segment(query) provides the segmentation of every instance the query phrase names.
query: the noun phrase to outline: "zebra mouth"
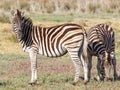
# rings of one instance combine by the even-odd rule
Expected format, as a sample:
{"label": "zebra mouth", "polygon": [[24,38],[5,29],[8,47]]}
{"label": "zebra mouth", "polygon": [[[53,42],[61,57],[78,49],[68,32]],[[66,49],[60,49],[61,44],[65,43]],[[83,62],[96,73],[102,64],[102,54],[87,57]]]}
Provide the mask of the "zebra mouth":
{"label": "zebra mouth", "polygon": [[16,36],[19,41],[22,37],[22,35],[21,34],[17,34]]}

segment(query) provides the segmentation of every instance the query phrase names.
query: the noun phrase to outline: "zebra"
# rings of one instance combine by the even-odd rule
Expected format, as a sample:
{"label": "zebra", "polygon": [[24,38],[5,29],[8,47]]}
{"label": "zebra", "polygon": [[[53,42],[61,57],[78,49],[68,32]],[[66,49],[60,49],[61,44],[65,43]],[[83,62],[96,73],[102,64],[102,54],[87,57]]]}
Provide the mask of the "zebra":
{"label": "zebra", "polygon": [[89,63],[88,65],[89,71],[89,75],[88,75],[90,79],[90,75],[92,66],[92,56],[97,56],[98,61],[97,64],[97,69],[98,73],[97,80],[99,81],[100,79],[104,80],[108,80],[109,78],[110,71],[112,64],[113,66],[114,75],[114,79],[115,81],[117,77],[116,64],[115,48],[115,37],[113,28],[106,24],[99,24],[95,26],[90,29],[87,34],[88,46],[88,57],[89,61],[88,59]]}
{"label": "zebra", "polygon": [[80,67],[81,63],[82,63],[84,71],[84,83],[86,83],[89,81],[88,76],[88,69],[87,60],[88,62],[87,55],[87,40],[86,33],[85,29],[81,26],[76,24],[70,23],[63,24],[49,27],[45,27],[37,26],[33,25],[32,20],[29,18],[25,17],[21,11],[19,10],[15,10],[17,11],[11,11],[12,16],[12,20],[13,30],[18,40],[22,45],[23,51],[29,53],[30,60],[31,64],[31,79],[29,83],[29,84],[33,85],[36,84],[37,80],[37,59],[36,55],[39,54],[49,57],[59,57],[67,53],[67,51],[70,55],[72,60],[75,67],[75,75],[73,83],[74,85],[78,82],[80,74]]}

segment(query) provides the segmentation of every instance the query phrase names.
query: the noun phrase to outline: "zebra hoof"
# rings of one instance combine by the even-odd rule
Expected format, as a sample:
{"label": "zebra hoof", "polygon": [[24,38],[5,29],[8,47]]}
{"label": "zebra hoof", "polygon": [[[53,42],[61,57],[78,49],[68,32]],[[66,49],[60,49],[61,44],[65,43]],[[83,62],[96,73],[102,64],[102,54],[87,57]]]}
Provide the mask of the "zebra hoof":
{"label": "zebra hoof", "polygon": [[86,85],[89,81],[90,80],[84,80],[84,84]]}
{"label": "zebra hoof", "polygon": [[104,80],[104,81],[108,81],[109,79],[109,77],[105,77]]}
{"label": "zebra hoof", "polygon": [[114,75],[114,81],[116,81],[118,79],[118,75]]}
{"label": "zebra hoof", "polygon": [[95,79],[93,80],[100,81],[101,80],[99,76],[97,76],[93,78]]}
{"label": "zebra hoof", "polygon": [[114,77],[114,81],[115,81],[119,78],[116,77]]}
{"label": "zebra hoof", "polygon": [[29,85],[33,86],[37,85],[37,81],[33,81],[35,82],[29,82]]}
{"label": "zebra hoof", "polygon": [[72,86],[73,84],[74,86],[78,83],[76,82],[72,82]]}

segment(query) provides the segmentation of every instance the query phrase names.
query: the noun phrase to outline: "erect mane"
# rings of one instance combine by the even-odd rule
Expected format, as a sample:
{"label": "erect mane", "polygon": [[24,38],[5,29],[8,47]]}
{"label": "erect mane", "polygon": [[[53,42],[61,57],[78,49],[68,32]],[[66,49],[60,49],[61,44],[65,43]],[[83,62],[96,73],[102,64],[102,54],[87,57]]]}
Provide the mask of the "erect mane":
{"label": "erect mane", "polygon": [[22,18],[21,17],[22,23],[27,24],[29,21],[29,25],[33,25],[32,19],[28,17],[23,17]]}

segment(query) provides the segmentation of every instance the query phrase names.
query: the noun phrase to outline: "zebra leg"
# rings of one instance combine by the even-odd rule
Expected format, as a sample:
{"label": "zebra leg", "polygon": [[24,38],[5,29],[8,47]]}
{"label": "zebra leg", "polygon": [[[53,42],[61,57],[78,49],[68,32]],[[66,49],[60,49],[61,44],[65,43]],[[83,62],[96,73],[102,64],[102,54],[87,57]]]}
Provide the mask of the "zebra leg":
{"label": "zebra leg", "polygon": [[90,81],[89,80],[88,76],[90,76],[89,73],[91,72],[88,72],[88,60],[87,62],[88,57],[84,55],[82,55],[81,58],[82,63],[84,71],[84,84],[88,84],[86,83]]}
{"label": "zebra leg", "polygon": [[97,66],[97,79],[96,77],[97,81],[100,81],[100,67],[101,61],[98,57]]}
{"label": "zebra leg", "polygon": [[98,64],[97,64],[99,71],[100,69],[99,74],[100,72],[99,76],[101,80],[104,80],[105,76],[105,54],[101,54],[103,55],[99,55],[98,58]]}
{"label": "zebra leg", "polygon": [[112,57],[113,70],[114,74],[113,73],[114,77],[114,80],[116,80],[118,76],[117,74],[116,65],[116,59],[115,55],[113,56]]}
{"label": "zebra leg", "polygon": [[104,80],[105,78],[105,68],[104,64],[105,60],[102,59],[100,65],[100,76],[101,80]]}
{"label": "zebra leg", "polygon": [[79,59],[74,57],[71,57],[75,67],[75,75],[73,83],[74,86],[78,81],[80,76],[80,64],[81,64]]}
{"label": "zebra leg", "polygon": [[92,55],[88,54],[88,78],[90,79],[91,78],[91,74],[92,62]]}
{"label": "zebra leg", "polygon": [[29,84],[33,85],[37,83],[37,61],[36,56],[37,58],[37,53],[35,53],[35,52],[31,50],[29,53],[31,65],[31,82],[30,80]]}
{"label": "zebra leg", "polygon": [[99,55],[98,57],[97,66],[98,76],[97,77],[97,81],[100,81],[101,79],[104,80],[105,74],[104,63],[105,59],[104,61],[104,56],[103,55]]}

